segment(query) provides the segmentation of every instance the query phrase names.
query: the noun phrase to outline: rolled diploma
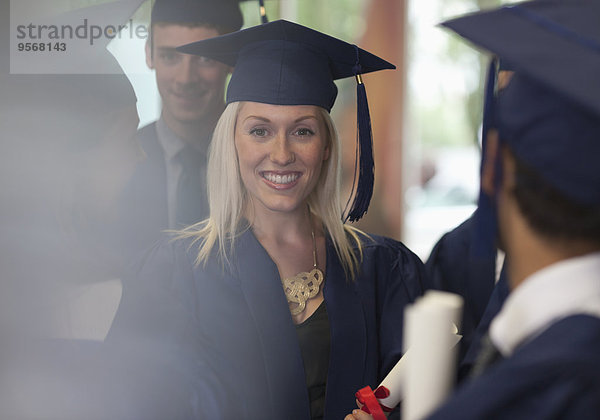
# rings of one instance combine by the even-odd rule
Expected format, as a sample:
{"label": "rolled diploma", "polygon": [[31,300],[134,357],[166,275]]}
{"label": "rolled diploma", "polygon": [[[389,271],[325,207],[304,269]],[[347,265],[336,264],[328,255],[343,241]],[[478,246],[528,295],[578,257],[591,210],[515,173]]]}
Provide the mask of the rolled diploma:
{"label": "rolled diploma", "polygon": [[457,349],[456,344],[460,338],[451,331],[452,324],[460,325],[463,301],[461,297],[451,293],[435,291],[430,291],[425,296],[406,308],[405,315],[404,344],[411,352],[405,371],[405,377],[403,381],[404,397],[402,407],[402,420],[418,420],[428,415],[443,402],[452,390],[455,379]]}
{"label": "rolled diploma", "polygon": [[[457,295],[445,292],[435,291],[428,291],[424,298],[419,299],[415,305],[441,307],[446,320],[441,320],[440,333],[438,333],[444,337],[440,340],[444,346],[439,348],[439,352],[445,352],[451,359],[449,360],[455,361],[456,353],[455,347],[462,337],[458,333],[462,312],[462,298]],[[380,384],[379,387],[385,387],[389,393],[387,397],[377,399],[384,408],[393,409],[404,399],[406,386],[408,365],[412,363],[421,363],[418,356],[416,362],[412,362],[414,350],[410,349],[406,350],[408,346],[406,338],[408,335],[407,330],[413,330],[413,334],[419,334],[418,332],[421,327],[412,325],[405,325],[405,352],[403,356]],[[449,376],[454,372],[448,372]],[[405,323],[408,324],[408,317]],[[453,380],[453,375],[449,377]]]}

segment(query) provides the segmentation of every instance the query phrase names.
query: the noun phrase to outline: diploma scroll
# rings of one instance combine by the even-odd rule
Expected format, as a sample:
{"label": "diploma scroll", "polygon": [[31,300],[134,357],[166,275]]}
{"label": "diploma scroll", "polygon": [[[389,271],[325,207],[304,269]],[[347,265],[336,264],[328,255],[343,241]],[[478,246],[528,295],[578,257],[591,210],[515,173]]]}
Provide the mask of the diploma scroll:
{"label": "diploma scroll", "polygon": [[463,302],[460,296],[450,293],[438,291],[428,291],[424,296],[405,309],[404,342],[404,355],[380,384],[373,393],[369,387],[361,389],[362,394],[357,393],[357,399],[367,406],[366,412],[373,411],[367,403],[366,392],[375,397],[384,411],[390,411],[402,401],[402,420],[417,420],[423,418],[438,406],[451,391],[455,377],[457,345],[461,338],[458,334],[462,313]]}
{"label": "diploma scroll", "polygon": [[425,296],[406,308],[405,315],[404,344],[410,354],[406,366],[405,378],[402,382],[404,389],[404,395],[402,407],[402,420],[420,420],[429,414],[443,402],[452,390],[455,380],[456,370],[457,344],[461,337],[456,334],[456,329],[460,324],[462,313],[463,301],[461,297],[455,294],[438,291],[429,291]]}

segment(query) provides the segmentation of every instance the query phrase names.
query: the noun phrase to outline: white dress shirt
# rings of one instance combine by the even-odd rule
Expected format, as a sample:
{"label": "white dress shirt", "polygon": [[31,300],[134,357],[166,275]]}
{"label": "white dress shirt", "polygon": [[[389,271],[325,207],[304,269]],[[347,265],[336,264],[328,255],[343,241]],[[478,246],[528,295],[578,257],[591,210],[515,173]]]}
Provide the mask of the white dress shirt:
{"label": "white dress shirt", "polygon": [[569,259],[553,264],[538,271],[524,280],[520,285],[511,292],[498,315],[494,318],[490,326],[490,338],[502,355],[506,357],[511,355],[517,346],[533,338],[561,319],[577,314],[585,314],[600,317],[600,251],[579,257]]}
{"label": "white dress shirt", "polygon": [[156,124],[157,135],[159,142],[163,149],[165,158],[166,171],[168,223],[170,229],[178,228],[176,220],[177,194],[178,183],[183,171],[182,165],[176,158],[179,152],[186,147],[186,142],[175,134],[167,125],[161,117]]}

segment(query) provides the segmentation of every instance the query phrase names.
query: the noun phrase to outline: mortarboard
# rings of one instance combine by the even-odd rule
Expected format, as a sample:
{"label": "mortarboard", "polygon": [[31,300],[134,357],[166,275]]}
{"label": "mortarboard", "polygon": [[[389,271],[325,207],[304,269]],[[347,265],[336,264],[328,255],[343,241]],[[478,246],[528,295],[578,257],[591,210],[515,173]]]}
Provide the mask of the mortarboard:
{"label": "mortarboard", "polygon": [[346,217],[351,221],[357,221],[367,211],[373,188],[373,159],[370,120],[365,88],[359,75],[385,69],[395,69],[394,65],[354,45],[303,26],[282,19],[233,33],[197,42],[180,47],[178,51],[208,57],[234,67],[227,93],[226,102],[249,101],[280,105],[315,105],[330,111],[334,104],[338,90],[333,80],[354,76],[358,79],[357,94],[359,175],[352,207]]}
{"label": "mortarboard", "polygon": [[[484,113],[484,126],[498,128],[501,141],[506,142],[518,158],[535,169],[543,178],[566,196],[579,203],[595,205],[600,204],[600,172],[597,168],[597,157],[600,153],[600,23],[600,0],[534,0],[452,19],[442,24],[477,45],[493,53],[507,66],[516,72],[508,86],[497,96],[493,90],[493,77],[488,80]],[[481,218],[489,217],[489,212],[484,211]]]}
{"label": "mortarboard", "polygon": [[600,89],[600,2],[596,0],[535,0],[503,7],[499,9],[472,14],[447,21],[441,24],[477,45],[497,55],[511,69],[524,74],[562,95],[585,107],[592,109],[600,116],[600,104],[598,100]]}

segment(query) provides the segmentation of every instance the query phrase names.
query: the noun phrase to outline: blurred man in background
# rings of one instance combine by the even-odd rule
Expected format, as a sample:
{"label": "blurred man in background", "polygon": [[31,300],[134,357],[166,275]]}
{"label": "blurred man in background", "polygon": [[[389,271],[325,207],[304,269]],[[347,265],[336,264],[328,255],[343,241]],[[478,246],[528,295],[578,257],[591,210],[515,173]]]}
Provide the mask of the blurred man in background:
{"label": "blurred man in background", "polygon": [[183,227],[202,220],[209,214],[206,199],[206,170],[207,150],[215,125],[224,108],[224,90],[227,77],[231,70],[228,66],[206,58],[179,53],[174,49],[181,45],[241,29],[243,17],[237,0],[157,0],[152,9],[150,34],[146,46],[146,64],[156,72],[156,80],[162,103],[162,111],[159,120],[139,129],[138,136],[146,158],[137,166],[133,177],[123,196],[122,209],[123,243],[127,248],[123,254],[129,258],[153,243],[163,230]]}

